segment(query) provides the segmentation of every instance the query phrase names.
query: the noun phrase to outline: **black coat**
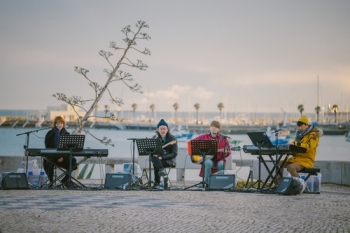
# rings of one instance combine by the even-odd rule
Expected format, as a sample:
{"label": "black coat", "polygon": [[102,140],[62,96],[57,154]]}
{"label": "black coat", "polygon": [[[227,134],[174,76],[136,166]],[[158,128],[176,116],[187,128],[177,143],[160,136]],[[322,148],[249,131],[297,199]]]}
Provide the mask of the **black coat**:
{"label": "black coat", "polygon": [[[55,128],[57,127],[53,127],[50,131],[48,131],[45,137],[45,147],[48,148],[58,148],[54,146],[54,131],[59,129]],[[65,128],[62,128],[61,132],[60,130],[60,135],[61,135],[69,134]]]}
{"label": "black coat", "polygon": [[[169,143],[172,142],[172,143],[167,146],[163,148],[162,159],[166,161],[163,161],[166,163],[167,167],[176,167],[176,157],[178,153],[178,147],[176,139],[176,137],[170,133],[169,132],[165,138],[165,142],[162,142],[163,147],[164,145]],[[162,138],[158,135],[157,135],[153,138]]]}

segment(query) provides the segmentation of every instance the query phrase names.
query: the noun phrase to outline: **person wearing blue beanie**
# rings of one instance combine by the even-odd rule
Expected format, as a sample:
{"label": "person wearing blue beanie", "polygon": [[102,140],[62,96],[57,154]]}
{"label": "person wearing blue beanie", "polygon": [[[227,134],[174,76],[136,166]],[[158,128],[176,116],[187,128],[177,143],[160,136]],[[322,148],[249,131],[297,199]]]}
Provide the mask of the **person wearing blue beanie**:
{"label": "person wearing blue beanie", "polygon": [[168,129],[168,125],[164,119],[161,119],[157,125],[157,129],[161,126],[166,126]]}
{"label": "person wearing blue beanie", "polygon": [[163,147],[163,151],[161,154],[153,155],[152,157],[152,161],[154,169],[154,185],[152,188],[156,189],[160,189],[160,177],[164,175],[164,189],[167,189],[167,185],[168,179],[167,174],[164,168],[169,167],[176,167],[176,158],[178,151],[178,146],[176,143],[176,137],[170,133],[168,125],[164,119],[161,119],[157,125],[156,136],[155,134],[154,138],[159,138],[162,142]]}

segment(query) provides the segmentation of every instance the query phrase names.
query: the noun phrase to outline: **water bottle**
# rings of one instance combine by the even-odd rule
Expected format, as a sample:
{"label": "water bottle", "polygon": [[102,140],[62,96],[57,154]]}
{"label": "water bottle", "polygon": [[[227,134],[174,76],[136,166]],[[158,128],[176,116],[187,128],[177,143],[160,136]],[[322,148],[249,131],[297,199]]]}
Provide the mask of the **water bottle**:
{"label": "water bottle", "polygon": [[46,183],[47,181],[47,177],[44,171],[40,171],[39,184],[42,185]]}
{"label": "water bottle", "polygon": [[314,192],[319,192],[319,180],[317,176],[315,176],[314,181]]}
{"label": "water bottle", "polygon": [[38,189],[38,181],[36,179],[33,184],[33,188],[36,189]]}

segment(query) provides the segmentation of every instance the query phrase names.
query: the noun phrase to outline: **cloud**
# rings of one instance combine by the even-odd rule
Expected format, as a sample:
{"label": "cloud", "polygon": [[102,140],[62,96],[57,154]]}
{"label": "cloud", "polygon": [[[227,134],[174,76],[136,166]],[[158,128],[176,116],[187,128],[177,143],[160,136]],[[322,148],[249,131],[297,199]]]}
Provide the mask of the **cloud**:
{"label": "cloud", "polygon": [[201,99],[208,99],[212,98],[215,93],[210,91],[208,91],[204,88],[203,87],[199,87],[193,91],[193,95],[198,98]]}
{"label": "cloud", "polygon": [[194,97],[201,99],[209,99],[213,97],[215,93],[211,91],[206,90],[204,87],[199,87],[195,89],[193,89],[193,87],[187,85],[183,86],[178,85],[174,85],[164,90],[160,90],[153,92],[147,92],[143,93],[147,96],[142,102],[147,102],[147,97],[150,99],[160,99],[173,101],[174,100],[180,99],[184,95],[188,96],[189,93]]}

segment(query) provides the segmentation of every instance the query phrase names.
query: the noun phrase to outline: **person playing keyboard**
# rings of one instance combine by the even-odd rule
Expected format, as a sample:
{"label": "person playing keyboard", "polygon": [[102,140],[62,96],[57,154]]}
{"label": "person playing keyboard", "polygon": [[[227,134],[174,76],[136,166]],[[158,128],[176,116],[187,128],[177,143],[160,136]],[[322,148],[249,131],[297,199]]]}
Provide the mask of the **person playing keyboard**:
{"label": "person playing keyboard", "polygon": [[279,184],[282,179],[283,170],[285,167],[292,177],[300,178],[298,172],[304,168],[311,168],[314,166],[315,160],[319,139],[323,134],[322,130],[312,125],[309,125],[309,122],[307,116],[303,116],[298,119],[297,125],[297,130],[295,139],[289,144],[299,147],[307,148],[305,153],[298,153],[293,156],[286,161],[282,167],[283,160],[279,161],[280,174],[279,172],[276,177]]}
{"label": "person playing keyboard", "polygon": [[[53,129],[49,130],[45,137],[45,147],[48,148],[58,148],[59,136],[62,135],[69,134],[65,128],[65,120],[60,116],[56,116],[53,123],[54,124]],[[69,169],[70,162],[68,157],[56,157],[52,156],[52,157],[48,156],[47,159],[51,161],[51,162],[44,160],[44,169],[47,175],[50,182],[53,182],[54,164],[67,170]],[[64,178],[61,181],[62,184],[67,187],[70,187],[72,184],[69,183],[69,176],[67,173]],[[77,161],[75,157],[72,157],[72,170],[73,170],[77,169],[76,165]]]}

